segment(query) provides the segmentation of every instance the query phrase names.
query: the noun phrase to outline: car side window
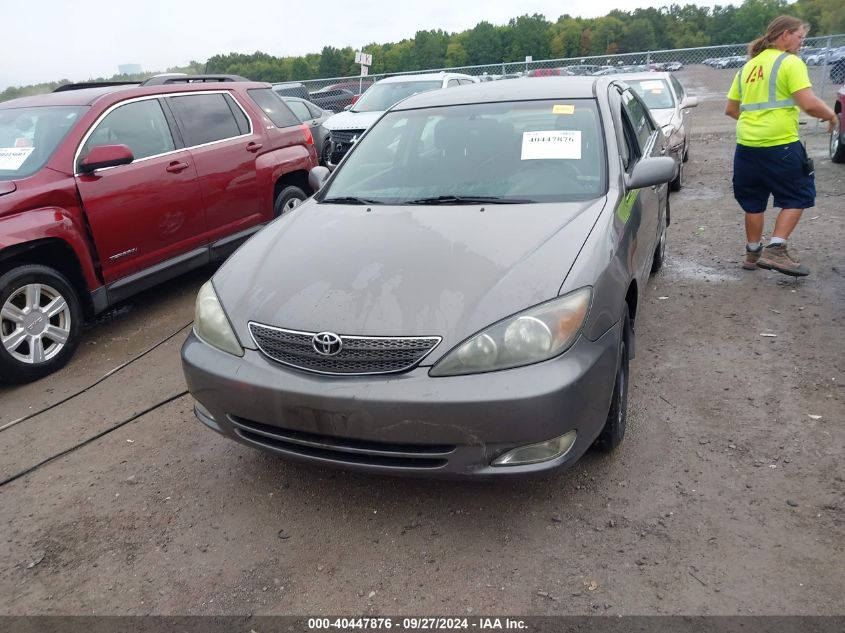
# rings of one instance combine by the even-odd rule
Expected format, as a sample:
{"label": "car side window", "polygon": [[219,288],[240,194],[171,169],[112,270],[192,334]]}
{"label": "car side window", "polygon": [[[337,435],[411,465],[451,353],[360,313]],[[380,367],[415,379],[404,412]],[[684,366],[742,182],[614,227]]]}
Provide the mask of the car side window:
{"label": "car side window", "polygon": [[311,118],[319,118],[323,115],[322,110],[315,106],[311,105],[307,103],[302,103],[309,111]]}
{"label": "car side window", "polygon": [[456,79],[450,79],[448,82],[447,87],[455,87],[459,85],[459,81]]}
{"label": "car side window", "polygon": [[460,79],[459,82],[460,85],[466,85],[474,83],[474,82],[468,79]]}
{"label": "car side window", "polygon": [[300,121],[279,95],[269,88],[263,89],[254,89],[248,90],[249,96],[263,111],[276,127],[281,128],[300,124]]}
{"label": "car side window", "polygon": [[644,106],[630,90],[625,90],[622,94],[622,99],[623,109],[628,116],[629,121],[637,138],[640,149],[645,148],[654,129],[649,116]]}
{"label": "car side window", "polygon": [[122,144],[128,146],[136,160],[172,151],[175,147],[172,135],[160,103],[158,99],[148,99],[140,101],[132,102],[118,107],[108,114],[96,127],[86,141],[80,153],[81,158],[87,155],[93,146]]}
{"label": "car side window", "polygon": [[241,134],[247,134],[251,131],[249,119],[242,109],[233,98],[232,96],[228,94],[224,96],[236,121]]}
{"label": "car side window", "polygon": [[168,98],[188,146],[195,146],[235,137],[240,136],[241,132],[234,115],[223,94],[192,94]]}
{"label": "car side window", "polygon": [[307,106],[301,102],[295,101],[287,101],[285,102],[299,119],[304,122],[313,118]]}

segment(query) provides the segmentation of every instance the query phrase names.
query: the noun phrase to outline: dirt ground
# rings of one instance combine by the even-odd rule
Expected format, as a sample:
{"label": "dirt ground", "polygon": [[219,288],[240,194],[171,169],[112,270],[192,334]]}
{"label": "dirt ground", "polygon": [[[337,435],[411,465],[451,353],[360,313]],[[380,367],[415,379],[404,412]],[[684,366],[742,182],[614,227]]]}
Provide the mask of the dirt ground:
{"label": "dirt ground", "polygon": [[[729,74],[701,67],[679,72],[690,93],[700,96],[685,189],[673,196],[666,266],[649,284],[638,316],[638,356],[632,363],[628,436],[612,455],[587,455],[574,469],[545,480],[461,483],[364,476],[285,462],[219,437],[196,422],[181,372],[179,349],[192,319],[195,292],[212,271],[206,270],[135,298],[90,326],[78,354],[64,371],[33,385],[0,389],[0,501],[3,534],[0,549],[0,614],[419,614],[707,614],[843,614],[845,575],[845,386],[843,328],[845,317],[845,167],[828,161],[825,137],[811,121],[803,129],[817,168],[818,206],[807,211],[790,243],[812,270],[811,277],[795,280],[765,270],[742,271],[742,217],[730,193],[733,123],[721,114]],[[767,232],[775,217],[767,212]]]}

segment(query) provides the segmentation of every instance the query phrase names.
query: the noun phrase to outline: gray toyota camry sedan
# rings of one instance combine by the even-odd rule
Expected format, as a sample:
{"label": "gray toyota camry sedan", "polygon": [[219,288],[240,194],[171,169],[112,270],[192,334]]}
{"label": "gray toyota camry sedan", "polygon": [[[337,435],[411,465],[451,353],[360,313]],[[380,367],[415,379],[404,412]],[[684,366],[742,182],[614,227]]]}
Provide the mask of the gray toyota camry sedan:
{"label": "gray toyota camry sedan", "polygon": [[572,465],[591,445],[612,450],[625,434],[629,360],[635,351],[635,324],[648,276],[662,265],[669,217],[667,182],[674,178],[675,163],[666,153],[666,140],[638,96],[620,78],[562,77],[531,81],[489,82],[415,95],[397,104],[364,134],[333,174],[318,166],[309,176],[319,193],[264,228],[232,255],[199,292],[193,331],[182,348],[184,371],[200,422],[241,443],[292,459],[356,470],[407,475],[484,477],[533,473]]}

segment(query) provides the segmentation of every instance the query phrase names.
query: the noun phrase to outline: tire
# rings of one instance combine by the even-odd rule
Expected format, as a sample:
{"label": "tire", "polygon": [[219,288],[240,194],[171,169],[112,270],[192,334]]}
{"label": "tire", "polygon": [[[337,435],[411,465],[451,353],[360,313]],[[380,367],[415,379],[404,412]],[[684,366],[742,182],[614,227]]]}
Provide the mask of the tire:
{"label": "tire", "polygon": [[674,192],[680,191],[683,186],[684,160],[678,162],[678,172],[676,178],[670,182],[670,190]]}
{"label": "tire", "polygon": [[0,276],[0,381],[8,383],[25,383],[40,379],[56,371],[65,365],[72,356],[80,341],[83,317],[80,301],[76,291],[66,277],[54,269],[39,265],[24,265],[13,269]]}
{"label": "tire", "polygon": [[320,164],[327,167],[331,156],[331,141],[327,138],[324,142],[320,154]]}
{"label": "tire", "polygon": [[287,186],[280,191],[276,198],[274,205],[274,217],[278,217],[289,212],[297,206],[308,197],[301,189],[295,186]]}
{"label": "tire", "polygon": [[593,445],[595,449],[604,452],[610,452],[620,445],[624,437],[627,423],[627,405],[629,374],[629,351],[633,336],[627,304],[625,304],[622,317],[622,335],[620,343],[616,374],[614,380],[614,389],[605,425]]}
{"label": "tire", "polygon": [[831,134],[830,139],[829,152],[832,162],[837,163],[845,163],[845,134],[843,134],[842,127],[843,114],[839,113],[837,116],[837,122],[835,127]]}
{"label": "tire", "polygon": [[666,206],[667,205],[662,224],[662,230],[655,248],[651,270],[652,274],[656,273],[662,268],[665,257],[665,251],[667,239],[669,218],[669,200],[667,196]]}
{"label": "tire", "polygon": [[689,148],[688,144],[687,144],[684,149],[683,158],[683,163],[684,163],[688,162],[689,158]]}

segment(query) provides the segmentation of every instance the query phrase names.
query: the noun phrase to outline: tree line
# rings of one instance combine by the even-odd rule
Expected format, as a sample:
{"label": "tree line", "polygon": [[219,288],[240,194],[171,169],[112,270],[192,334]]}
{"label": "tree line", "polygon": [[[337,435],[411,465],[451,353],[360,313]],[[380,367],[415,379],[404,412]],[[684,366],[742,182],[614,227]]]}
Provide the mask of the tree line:
{"label": "tree line", "polygon": [[[370,75],[439,68],[498,64],[523,60],[530,55],[535,60],[573,58],[670,49],[702,47],[747,42],[761,35],[770,21],[781,13],[795,15],[810,24],[810,36],[845,32],[845,4],[840,0],[745,0],[740,6],[700,7],[692,4],[638,9],[632,11],[614,10],[602,17],[584,18],[564,14],[553,22],[538,14],[518,16],[502,26],[483,21],[471,29],[455,33],[438,30],[418,31],[414,37],[397,42],[369,44],[362,49],[374,57]],[[276,57],[263,52],[218,54],[203,62],[191,61],[187,67],[169,67],[165,72],[238,74],[254,80],[272,82],[353,76],[359,75],[360,67],[354,63],[354,49],[324,46],[321,52],[292,57]],[[24,87],[11,87],[0,93],[0,100],[46,92],[68,81],[64,80]],[[136,75],[117,75],[96,80],[141,80],[155,73]]]}

